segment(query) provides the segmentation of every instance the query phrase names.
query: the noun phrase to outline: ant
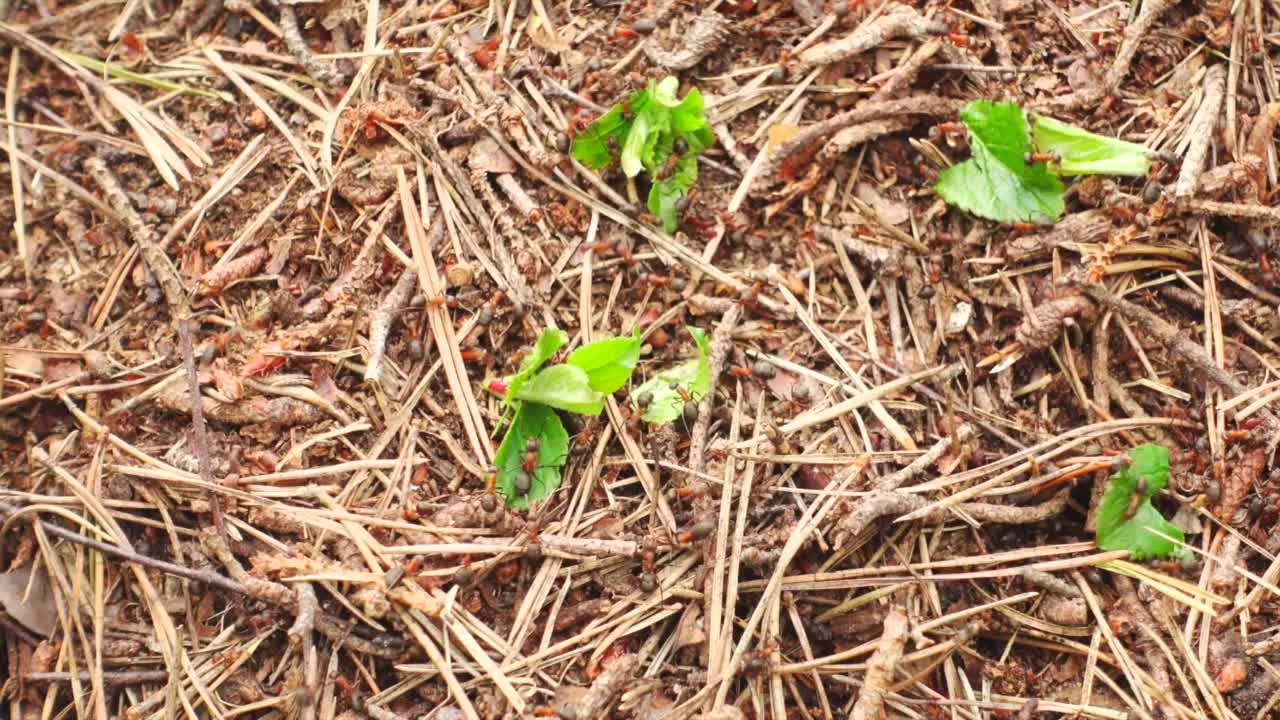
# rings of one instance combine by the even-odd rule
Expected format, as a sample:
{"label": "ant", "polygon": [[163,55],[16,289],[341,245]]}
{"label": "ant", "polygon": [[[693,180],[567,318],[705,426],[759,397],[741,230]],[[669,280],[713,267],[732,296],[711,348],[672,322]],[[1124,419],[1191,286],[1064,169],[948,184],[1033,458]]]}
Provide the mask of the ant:
{"label": "ant", "polygon": [[1035,222],[1015,221],[1009,224],[1011,228],[1015,233],[1022,234],[1029,234],[1051,230],[1054,226],[1053,220],[1043,217],[1039,217]]}
{"label": "ant", "polygon": [[1043,163],[1048,163],[1059,164],[1061,161],[1061,156],[1056,152],[1043,153],[1039,152],[1027,152],[1024,156],[1024,161],[1026,164]]}
{"label": "ant", "polygon": [[656,573],[657,541],[651,538],[645,541],[641,554],[642,572],[640,583],[640,590],[646,594],[654,592],[658,589],[658,582]]}
{"label": "ant", "polygon": [[690,529],[679,532],[676,537],[676,541],[680,544],[685,545],[691,545],[697,541],[706,539],[716,531],[716,523],[714,519],[710,517],[705,517],[694,524]]}
{"label": "ant", "polygon": [[531,474],[535,471],[541,446],[540,442],[537,437],[529,437],[526,442],[525,455],[522,467],[525,473]]}
{"label": "ant", "polygon": [[588,248],[589,251],[601,254],[611,251],[623,259],[624,263],[629,267],[634,266],[636,261],[630,250],[623,242],[611,243],[602,242],[594,244]]}
{"label": "ant", "polygon": [[756,281],[751,286],[742,288],[739,294],[739,303],[746,309],[754,312],[758,314],[765,314],[765,310],[759,302],[759,298],[760,292],[763,287],[763,281]]}
{"label": "ant", "polygon": [[772,364],[766,360],[760,359],[750,367],[729,367],[728,374],[736,378],[757,378],[761,380],[766,381],[773,379],[776,375],[776,369]]}
{"label": "ant", "polygon": [[1149,489],[1147,478],[1140,475],[1134,485],[1133,492],[1130,497],[1123,517],[1127,520],[1133,517],[1137,512],[1142,501],[1146,496],[1147,490]]}

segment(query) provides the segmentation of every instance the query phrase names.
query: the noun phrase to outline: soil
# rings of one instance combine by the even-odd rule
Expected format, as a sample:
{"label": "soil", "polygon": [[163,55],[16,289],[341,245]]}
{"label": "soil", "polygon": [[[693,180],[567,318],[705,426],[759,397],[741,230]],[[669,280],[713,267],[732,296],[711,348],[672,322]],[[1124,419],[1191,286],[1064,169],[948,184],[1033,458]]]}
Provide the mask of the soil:
{"label": "soil", "polygon": [[[0,634],[8,680],[0,691],[11,717],[586,718],[1277,718],[1280,481],[1275,477],[1280,319],[1275,235],[1280,14],[1273,3],[800,0],[435,0],[293,3],[0,1],[7,199],[0,207]],[[948,205],[933,188],[940,171],[970,156],[959,110],[978,98],[1007,102],[1152,151],[1146,177],[1066,177],[1066,213],[1054,222],[997,224]],[[503,386],[549,327],[565,331],[569,349],[640,328],[643,346],[633,375],[594,418],[564,413],[570,439],[556,487],[528,509],[508,508],[494,462],[507,420]],[[648,180],[576,164],[569,142],[605,109],[670,74],[703,94],[716,144],[700,156],[698,179],[671,235],[647,211]],[[1145,560],[1096,544],[1098,503],[1132,447],[1150,442],[1170,448],[1169,480],[1152,501],[1186,536],[1184,558]],[[698,354],[690,326],[710,338],[711,385],[672,423],[646,424],[632,390]]]}

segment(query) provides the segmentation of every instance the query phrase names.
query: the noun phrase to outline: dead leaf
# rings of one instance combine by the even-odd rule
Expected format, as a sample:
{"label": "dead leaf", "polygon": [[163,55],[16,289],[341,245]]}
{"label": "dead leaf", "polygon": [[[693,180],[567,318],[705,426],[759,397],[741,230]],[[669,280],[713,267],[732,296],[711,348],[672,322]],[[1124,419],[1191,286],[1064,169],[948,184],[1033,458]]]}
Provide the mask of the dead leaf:
{"label": "dead leaf", "polygon": [[43,377],[44,363],[40,354],[17,351],[4,351],[3,356],[3,362],[9,372],[35,377]]}
{"label": "dead leaf", "polygon": [[35,573],[33,581],[32,565],[28,565],[0,575],[0,604],[11,617],[33,632],[46,637],[50,635],[58,624],[54,601],[51,596],[52,588],[47,576],[43,570]]}
{"label": "dead leaf", "polygon": [[800,130],[797,126],[781,123],[770,127],[768,131],[767,147],[767,151],[771,154],[777,150],[780,146],[792,138],[799,134]]}
{"label": "dead leaf", "polygon": [[855,186],[855,194],[858,198],[872,207],[880,216],[883,221],[891,225],[896,226],[907,222],[910,218],[910,210],[905,203],[899,202],[885,197],[871,183],[861,182]]}
{"label": "dead leaf", "polygon": [[531,40],[539,47],[545,51],[558,54],[570,48],[570,43],[564,39],[562,35],[557,35],[544,23],[538,15],[534,14],[530,16],[528,23],[528,34]]}
{"label": "dead leaf", "polygon": [[226,358],[217,358],[211,364],[209,368],[213,381],[219,392],[233,402],[241,400],[243,396],[243,387],[239,378],[229,366]]}
{"label": "dead leaf", "polygon": [[474,170],[478,169],[488,173],[513,173],[516,169],[516,164],[501,148],[492,138],[485,137],[475,143],[472,147],[468,158],[470,167]]}
{"label": "dead leaf", "polygon": [[823,0],[792,0],[792,7],[797,16],[803,20],[805,24],[811,27],[817,25],[825,15]]}

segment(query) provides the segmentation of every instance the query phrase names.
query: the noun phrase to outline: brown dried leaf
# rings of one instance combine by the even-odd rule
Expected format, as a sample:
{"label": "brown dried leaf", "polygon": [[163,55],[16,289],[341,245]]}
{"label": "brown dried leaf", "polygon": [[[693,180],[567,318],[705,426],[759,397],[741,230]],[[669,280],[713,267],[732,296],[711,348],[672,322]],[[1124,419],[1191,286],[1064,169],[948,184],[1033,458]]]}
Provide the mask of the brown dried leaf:
{"label": "brown dried leaf", "polygon": [[471,148],[468,158],[469,165],[474,170],[481,170],[487,173],[514,173],[517,166],[513,161],[491,137],[484,137],[475,143]]}
{"label": "brown dried leaf", "polygon": [[43,636],[49,636],[57,626],[57,616],[52,595],[53,589],[44,571],[32,572],[33,564],[0,575],[0,604],[9,616],[33,632]]}
{"label": "brown dried leaf", "polygon": [[227,360],[223,358],[217,358],[210,364],[210,371],[214,385],[217,387],[218,391],[232,401],[238,401],[243,398],[243,386],[237,374],[229,368]]}

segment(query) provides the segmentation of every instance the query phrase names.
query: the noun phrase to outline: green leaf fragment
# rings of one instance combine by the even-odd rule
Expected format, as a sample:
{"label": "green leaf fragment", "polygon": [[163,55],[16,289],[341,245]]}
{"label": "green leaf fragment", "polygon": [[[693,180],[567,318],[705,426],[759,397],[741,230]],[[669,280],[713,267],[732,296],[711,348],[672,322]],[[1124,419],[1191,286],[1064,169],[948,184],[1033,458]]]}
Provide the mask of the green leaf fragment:
{"label": "green leaf fragment", "polygon": [[[1130,464],[1112,476],[1109,480],[1098,510],[1096,543],[1103,550],[1129,550],[1135,560],[1157,557],[1180,556],[1186,552],[1178,543],[1184,539],[1183,532],[1164,518],[1151,502],[1151,498],[1168,484],[1169,453],[1166,447],[1153,444],[1145,444],[1129,450]],[[1145,489],[1139,489],[1139,480],[1145,480]],[[1124,517],[1136,503],[1131,517]]]}
{"label": "green leaf fragment", "polygon": [[[634,93],[624,102],[611,109],[573,140],[572,155],[591,169],[602,169],[612,164],[615,152],[622,171],[629,179],[638,176],[642,170],[647,172],[651,181],[648,205],[650,212],[659,218],[666,232],[673,232],[678,226],[678,215],[674,206],[687,194],[697,179],[696,156],[714,144],[714,136],[706,123],[704,98],[697,89],[692,89],[682,98],[677,97],[680,82],[673,76],[651,83],[647,89]],[[678,140],[684,142],[683,152],[675,162],[670,177],[660,178],[676,150]]]}
{"label": "green leaf fragment", "polygon": [[554,356],[556,352],[568,342],[568,335],[562,330],[552,328],[544,331],[539,337],[531,353],[523,358],[516,374],[506,379],[508,387],[505,402],[509,405],[518,398],[518,394],[525,382],[537,372],[539,368]]}
{"label": "green leaf fragment", "polygon": [[567,363],[583,370],[587,375],[591,389],[607,395],[621,388],[628,380],[639,360],[641,345],[638,329],[634,335],[603,339],[581,346],[568,356]]}
{"label": "green leaf fragment", "polygon": [[585,415],[599,415],[603,409],[603,395],[591,388],[589,377],[583,369],[570,364],[560,364],[547,367],[522,384],[520,388],[513,393],[515,399],[531,403],[538,403],[559,409]]}
{"label": "green leaf fragment", "polygon": [[1058,219],[1064,210],[1062,183],[1042,164],[1026,165],[1025,156],[1030,149],[1030,137],[1024,112],[1015,104],[980,100],[969,104],[962,113],[962,119],[968,128],[972,157],[941,172],[935,189],[946,201],[979,216],[999,222],[1032,222],[1042,218]]}
{"label": "green leaf fragment", "polygon": [[1057,173],[1064,176],[1102,174],[1144,177],[1151,167],[1148,158],[1150,151],[1144,146],[1095,134],[1046,116],[1038,116],[1033,124],[1033,139],[1038,152],[1058,154],[1060,160],[1055,163]]}
{"label": "green leaf fragment", "polygon": [[632,405],[638,408],[636,400],[643,393],[650,393],[650,403],[642,418],[646,423],[664,423],[673,421],[682,415],[685,403],[679,392],[670,386],[674,383],[685,391],[695,402],[706,395],[710,388],[709,344],[703,331],[694,327],[687,327],[698,348],[698,357],[654,376],[631,393]]}
{"label": "green leaf fragment", "polygon": [[[498,469],[496,488],[511,509],[522,510],[529,508],[532,503],[545,499],[559,487],[561,480],[561,469],[567,457],[569,437],[560,418],[552,408],[534,403],[520,403],[511,425],[494,458]],[[528,493],[518,493],[516,482],[519,475],[524,474],[523,466],[529,437],[536,437],[539,442],[537,465],[529,478]]]}
{"label": "green leaf fragment", "polygon": [[650,213],[659,218],[666,232],[674,232],[678,225],[678,203],[686,196],[697,180],[697,160],[693,155],[687,154],[679,159],[670,177],[655,181],[651,186],[647,205]]}

